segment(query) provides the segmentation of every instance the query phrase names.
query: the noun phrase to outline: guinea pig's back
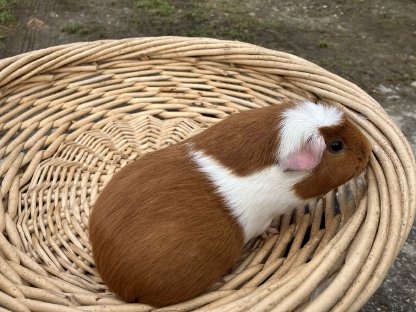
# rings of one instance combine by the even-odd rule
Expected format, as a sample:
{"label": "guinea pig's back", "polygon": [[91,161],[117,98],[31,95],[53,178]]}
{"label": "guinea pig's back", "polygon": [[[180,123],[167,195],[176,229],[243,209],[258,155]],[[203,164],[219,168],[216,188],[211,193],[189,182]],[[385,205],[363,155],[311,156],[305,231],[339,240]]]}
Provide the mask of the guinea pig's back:
{"label": "guinea pig's back", "polygon": [[186,155],[186,148],[184,143],[152,153],[127,166],[117,173],[104,189],[95,204],[90,219],[90,240],[98,271],[108,287],[128,302],[137,301],[157,306],[163,306],[190,299],[205,290],[222,276],[237,261],[242,250],[244,237],[241,228],[225,207],[221,198],[215,194],[213,186]]}

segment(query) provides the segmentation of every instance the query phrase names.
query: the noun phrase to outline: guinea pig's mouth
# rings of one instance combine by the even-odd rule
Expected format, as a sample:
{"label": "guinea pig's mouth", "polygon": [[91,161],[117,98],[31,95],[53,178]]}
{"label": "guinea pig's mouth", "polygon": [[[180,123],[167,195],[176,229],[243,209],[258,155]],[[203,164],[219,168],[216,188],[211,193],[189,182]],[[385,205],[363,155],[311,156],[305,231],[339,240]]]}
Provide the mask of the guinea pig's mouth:
{"label": "guinea pig's mouth", "polygon": [[368,165],[369,161],[369,157],[366,158],[360,157],[358,159],[358,164],[354,171],[354,176],[358,176],[359,175],[365,170]]}

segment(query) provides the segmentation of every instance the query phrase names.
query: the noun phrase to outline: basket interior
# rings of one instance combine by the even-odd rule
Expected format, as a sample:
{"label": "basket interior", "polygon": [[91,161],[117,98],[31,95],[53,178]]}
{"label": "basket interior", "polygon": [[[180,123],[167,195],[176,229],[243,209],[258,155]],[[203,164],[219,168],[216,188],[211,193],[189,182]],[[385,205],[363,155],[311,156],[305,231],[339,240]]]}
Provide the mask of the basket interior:
{"label": "basket interior", "polygon": [[[114,173],[127,164],[145,154],[181,141],[203,130],[206,126],[190,119],[176,118],[164,121],[151,116],[143,116],[127,121],[112,121],[102,129],[86,131],[73,141],[64,141],[54,155],[40,164],[36,169],[31,180],[20,192],[19,220],[18,225],[20,241],[25,252],[29,253],[40,264],[46,267],[48,272],[59,278],[65,275],[78,286],[90,291],[104,293],[106,289],[95,270],[88,239],[88,218],[95,199]],[[237,289],[243,287],[258,286],[268,279],[281,277],[307,262],[335,235],[339,227],[351,217],[365,189],[364,183],[358,184],[355,178],[347,184],[305,207],[299,207],[294,213],[290,212],[274,221],[279,230],[281,235],[270,235],[266,241],[260,238],[250,241],[237,266],[211,289]]]}
{"label": "basket interior", "polygon": [[[23,249],[54,278],[66,277],[66,281],[102,297],[113,297],[101,280],[95,269],[88,240],[88,218],[94,202],[100,192],[116,171],[145,154],[181,141],[205,129],[208,125],[197,122],[190,118],[177,118],[162,120],[150,115],[145,115],[126,121],[111,121],[101,129],[91,130],[85,132],[75,139],[62,142],[56,153],[37,167],[29,183],[21,189],[18,227]],[[275,220],[274,224],[280,231],[280,235],[271,235],[265,240],[259,237],[247,243],[240,260],[232,271],[211,287],[208,291],[241,289],[259,286],[272,279],[277,279],[296,271],[297,267],[306,263],[330,241],[340,228],[352,215],[365,190],[364,177],[359,177],[331,192],[324,197],[313,201],[306,207],[301,207]]]}

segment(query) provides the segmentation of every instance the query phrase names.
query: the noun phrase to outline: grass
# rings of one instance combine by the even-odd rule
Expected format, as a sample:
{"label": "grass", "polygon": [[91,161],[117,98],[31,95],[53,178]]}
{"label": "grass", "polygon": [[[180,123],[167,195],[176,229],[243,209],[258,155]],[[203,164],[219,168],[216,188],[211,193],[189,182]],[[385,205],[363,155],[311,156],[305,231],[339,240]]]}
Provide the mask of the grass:
{"label": "grass", "polygon": [[324,40],[320,40],[319,42],[318,40],[317,47],[320,48],[327,48],[329,47],[329,43],[328,42]]}
{"label": "grass", "polygon": [[212,37],[244,41],[253,41],[257,32],[261,29],[270,26],[269,22],[263,20],[252,15],[250,9],[243,3],[239,0],[231,0],[227,1],[215,0],[204,1],[200,0],[191,0],[187,1],[175,0],[135,0],[135,4],[136,8],[133,22],[141,30],[145,29],[153,35],[177,35],[199,37]]}
{"label": "grass", "polygon": [[[214,37],[232,39],[243,41],[249,41],[253,39],[253,35],[251,29],[252,25],[256,25],[257,21],[247,14],[241,13],[244,7],[238,6],[232,1],[227,2],[228,6],[221,2],[217,3],[208,1],[206,2],[194,1],[193,7],[190,7],[188,12],[185,12],[184,17],[189,23],[194,25],[185,31],[184,35],[198,37]],[[234,3],[235,10],[232,9]]]}
{"label": "grass", "polygon": [[78,22],[70,22],[66,24],[61,28],[62,33],[63,32],[69,34],[74,34],[78,35],[82,37],[88,36],[94,33],[95,31],[93,28],[82,24]]}
{"label": "grass", "polygon": [[171,1],[167,0],[135,0],[135,4],[136,8],[144,11],[148,14],[156,16],[170,16],[174,14],[175,12],[175,7]]}
{"label": "grass", "polygon": [[3,40],[7,34],[7,30],[15,23],[16,19],[13,11],[16,1],[14,0],[0,0],[0,40]]}

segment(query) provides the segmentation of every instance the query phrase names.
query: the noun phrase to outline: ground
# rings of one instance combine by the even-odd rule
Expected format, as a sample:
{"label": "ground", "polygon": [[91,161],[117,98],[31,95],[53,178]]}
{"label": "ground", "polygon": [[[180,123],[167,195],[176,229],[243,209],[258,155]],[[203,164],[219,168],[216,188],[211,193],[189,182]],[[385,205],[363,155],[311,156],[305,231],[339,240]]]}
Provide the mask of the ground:
{"label": "ground", "polygon": [[[239,40],[294,54],[309,60],[357,84],[377,100],[399,125],[416,151],[416,3],[412,0],[353,0],[349,1],[329,0],[276,1],[270,0],[211,0],[207,1],[153,0],[0,0],[0,58],[15,55],[27,51],[70,42],[94,40],[98,39],[166,35],[203,36]],[[416,311],[416,230],[415,226],[408,240],[386,279],[362,311]]]}

